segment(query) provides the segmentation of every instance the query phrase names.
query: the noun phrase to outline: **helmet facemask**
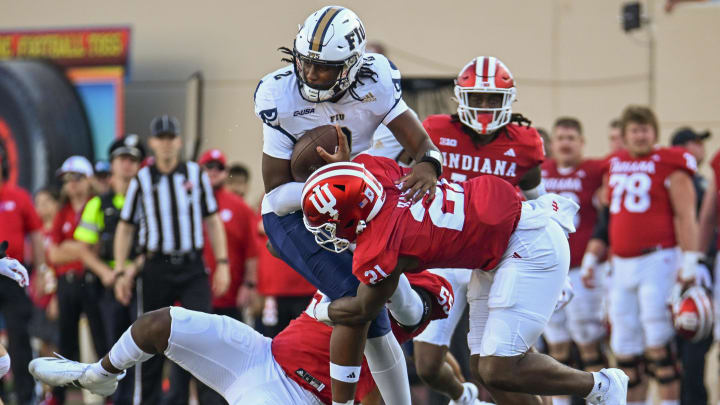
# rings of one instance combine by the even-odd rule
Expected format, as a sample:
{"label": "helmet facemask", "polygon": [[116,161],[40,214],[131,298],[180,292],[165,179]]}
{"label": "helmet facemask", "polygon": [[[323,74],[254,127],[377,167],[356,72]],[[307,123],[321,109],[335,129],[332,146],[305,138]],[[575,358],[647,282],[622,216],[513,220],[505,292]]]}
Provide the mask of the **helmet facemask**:
{"label": "helmet facemask", "polygon": [[329,222],[328,223],[324,223],[318,226],[313,226],[308,222],[307,217],[303,217],[304,224],[307,230],[313,233],[316,243],[326,250],[336,253],[340,253],[346,250],[350,245],[350,241],[336,236],[337,224]]}
{"label": "helmet facemask", "polygon": [[[302,97],[308,101],[315,102],[321,102],[330,100],[349,88],[354,81],[361,64],[359,55],[355,54],[343,61],[324,61],[314,57],[312,51],[307,55],[303,55],[295,48],[293,51],[295,72],[300,84]],[[337,73],[336,77],[326,84],[316,85],[309,83],[306,76],[306,68],[309,64],[336,69]]]}
{"label": "helmet facemask", "polygon": [[[505,89],[495,88],[484,89],[480,88],[467,88],[456,85],[454,90],[458,106],[457,110],[459,119],[463,124],[473,129],[480,134],[490,134],[506,125],[511,120],[512,112],[512,104],[515,100],[516,94],[516,90],[514,87]],[[470,95],[475,93],[498,94],[502,95],[502,102],[500,107],[494,108],[489,108],[471,107],[469,101]]]}

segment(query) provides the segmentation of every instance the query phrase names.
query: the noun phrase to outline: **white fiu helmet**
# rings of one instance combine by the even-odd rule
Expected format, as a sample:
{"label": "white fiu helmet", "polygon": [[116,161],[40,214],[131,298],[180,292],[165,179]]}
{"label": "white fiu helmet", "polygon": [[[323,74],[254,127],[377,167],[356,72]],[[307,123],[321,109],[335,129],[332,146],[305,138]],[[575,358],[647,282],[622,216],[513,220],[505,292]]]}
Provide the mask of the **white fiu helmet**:
{"label": "white fiu helmet", "polygon": [[[504,126],[510,121],[512,113],[512,104],[516,98],[516,89],[513,77],[508,68],[498,59],[494,57],[480,56],[471,61],[462,69],[455,82],[455,96],[459,104],[457,111],[461,122],[481,134],[489,134]],[[498,108],[482,108],[470,106],[469,95],[476,93],[502,94],[502,105]]]}
{"label": "white fiu helmet", "polygon": [[679,335],[693,342],[698,342],[709,336],[713,327],[714,313],[712,300],[704,288],[699,286],[692,286],[684,292],[679,297],[676,295],[672,303],[672,312],[675,329]]}
{"label": "white fiu helmet", "polygon": [[[349,88],[356,80],[357,74],[362,64],[366,45],[366,36],[364,26],[356,14],[349,9],[338,6],[326,6],[310,15],[304,22],[295,38],[293,51],[295,64],[295,72],[299,81],[301,96],[308,101],[315,102],[328,101]],[[337,69],[337,76],[332,82],[312,85],[308,83],[304,68],[308,63]]]}

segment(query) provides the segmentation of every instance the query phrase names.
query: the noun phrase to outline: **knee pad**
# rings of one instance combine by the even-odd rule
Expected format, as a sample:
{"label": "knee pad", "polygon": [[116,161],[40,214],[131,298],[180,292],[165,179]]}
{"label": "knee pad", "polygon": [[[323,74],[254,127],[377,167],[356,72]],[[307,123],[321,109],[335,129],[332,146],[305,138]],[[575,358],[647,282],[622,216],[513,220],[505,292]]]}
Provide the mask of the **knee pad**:
{"label": "knee pad", "polygon": [[629,379],[628,384],[628,388],[632,388],[638,385],[643,381],[641,377],[644,370],[643,364],[643,360],[642,356],[635,356],[631,359],[622,361],[618,360],[617,366],[622,369],[629,369],[635,371],[634,375],[628,375]]}
{"label": "knee pad", "polygon": [[11,364],[10,356],[11,355],[7,354],[3,356],[0,356],[0,378],[2,377],[9,372]]}
{"label": "knee pad", "polygon": [[[672,343],[668,343],[665,348],[665,355],[660,358],[655,358],[655,359],[645,356],[646,372],[649,376],[653,377],[659,384],[664,385],[672,383],[680,378],[680,372]],[[671,368],[672,372],[670,375],[664,376],[658,376],[657,370],[661,368]]]}

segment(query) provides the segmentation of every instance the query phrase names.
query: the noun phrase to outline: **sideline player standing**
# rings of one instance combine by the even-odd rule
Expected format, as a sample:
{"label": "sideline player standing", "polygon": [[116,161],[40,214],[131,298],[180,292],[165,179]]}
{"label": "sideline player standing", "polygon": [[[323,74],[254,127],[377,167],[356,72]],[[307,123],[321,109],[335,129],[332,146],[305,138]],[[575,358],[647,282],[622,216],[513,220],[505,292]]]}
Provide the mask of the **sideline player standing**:
{"label": "sideline player standing", "polygon": [[679,371],[672,344],[675,333],[667,303],[674,283],[678,278],[685,283],[693,281],[701,255],[698,251],[698,229],[695,214],[695,192],[691,177],[696,169],[696,159],[683,148],[669,148],[656,146],[659,131],[656,117],[648,107],[628,106],[621,116],[621,131],[626,150],[614,154],[609,160],[608,183],[610,203],[609,238],[613,271],[609,281],[609,317],[612,325],[611,346],[620,366],[630,377],[628,398],[631,404],[645,403],[646,387],[641,371],[644,356],[646,374],[658,380],[660,394],[664,404],[677,403],[679,396]]}
{"label": "sideline player standing", "polygon": [[443,182],[437,187],[435,200],[414,203],[399,192],[394,181],[407,173],[390,159],[361,155],[352,162],[337,163],[320,168],[308,180],[303,191],[303,209],[306,227],[315,234],[318,245],[340,249],[356,241],[352,272],[362,281],[356,295],[318,304],[313,310],[319,321],[356,324],[373,318],[393,293],[403,272],[415,272],[427,268],[475,268],[481,283],[469,286],[479,288],[478,299],[470,302],[470,332],[468,339],[471,349],[478,354],[478,375],[498,403],[539,404],[541,400],[533,395],[584,395],[592,404],[625,404],[627,378],[620,370],[612,369],[590,374],[564,366],[548,356],[530,352],[530,346],[540,336],[558,300],[569,265],[569,250],[565,233],[574,231],[573,218],[579,206],[569,200],[554,194],[545,195],[534,201],[521,203],[520,197],[510,184],[493,176],[481,176],[462,183]]}
{"label": "sideline player standing", "polygon": [[[380,54],[365,54],[366,38],[364,25],[352,10],[335,6],[327,6],[315,12],[306,19],[296,36],[293,49],[282,48],[291,64],[265,76],[259,83],[254,96],[256,114],[263,122],[263,150],[262,169],[266,195],[263,200],[262,211],[265,230],[273,246],[282,259],[333,300],[356,292],[358,281],[352,274],[352,255],[348,252],[338,254],[322,250],[304,226],[300,209],[302,184],[291,177],[290,160],[294,145],[306,131],[321,125],[334,124],[343,127],[349,138],[353,156],[371,147],[374,132],[381,123],[386,125],[406,150],[410,151],[417,163],[404,181],[403,190],[409,190],[411,196],[419,200],[428,191],[433,194],[436,181],[442,170],[442,158],[417,119],[408,109],[401,96],[400,73],[392,63]],[[344,352],[338,348],[346,346],[362,347],[369,336],[366,355],[385,402],[389,404],[410,404],[406,367],[401,349],[390,331],[387,313],[383,310],[367,331],[367,325],[338,325],[333,330],[331,364],[333,401],[344,404],[352,400],[361,357],[339,358]],[[417,325],[422,318],[423,305],[419,296],[405,282],[393,299],[390,310],[403,325]],[[337,157],[319,149],[318,154],[333,162]]]}
{"label": "sideline player standing", "polygon": [[[516,90],[514,79],[509,69],[498,58],[482,56],[475,58],[463,67],[456,80],[455,95],[459,104],[456,115],[431,115],[424,120],[423,125],[434,144],[438,145],[443,156],[444,168],[443,177],[452,181],[461,182],[482,175],[491,175],[499,177],[520,188],[528,199],[533,199],[545,193],[540,177],[540,165],[544,160],[543,142],[537,132],[521,114],[512,114],[512,104],[515,100]],[[453,372],[442,360],[446,355],[451,338],[466,306],[468,285],[471,281],[472,271],[457,269],[433,269],[435,273],[443,276],[451,283],[456,294],[456,301],[450,316],[446,319],[432,323],[425,331],[414,339],[414,357],[418,375],[432,388],[447,395],[454,400],[453,404],[470,404],[477,394],[469,395],[468,390],[476,390],[472,383],[461,384]],[[476,360],[471,360],[471,369],[476,373]]]}
{"label": "sideline player standing", "polygon": [[[545,161],[542,166],[542,175],[545,186],[548,191],[570,199],[578,204],[580,208],[575,218],[576,232],[569,236],[570,256],[570,267],[569,276],[575,297],[563,308],[553,313],[544,333],[549,345],[549,354],[561,363],[569,364],[570,360],[571,341],[577,344],[582,361],[582,368],[587,371],[597,371],[606,366],[606,361],[600,348],[601,340],[604,334],[603,311],[603,289],[585,289],[580,278],[580,267],[587,244],[592,234],[597,217],[596,194],[602,184],[604,160],[583,159],[583,150],[585,142],[581,124],[576,118],[564,117],[556,120],[553,126],[551,138],[552,159]],[[569,405],[570,399],[566,397],[554,398],[554,405]]]}

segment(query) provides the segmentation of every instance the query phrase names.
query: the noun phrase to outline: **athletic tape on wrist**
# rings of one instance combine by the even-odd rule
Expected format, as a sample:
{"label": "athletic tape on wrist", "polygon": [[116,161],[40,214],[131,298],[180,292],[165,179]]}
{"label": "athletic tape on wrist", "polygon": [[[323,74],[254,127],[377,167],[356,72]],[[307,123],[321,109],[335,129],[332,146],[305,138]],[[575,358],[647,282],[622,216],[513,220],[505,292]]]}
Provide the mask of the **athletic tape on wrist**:
{"label": "athletic tape on wrist", "polygon": [[314,310],[315,318],[322,322],[332,322],[329,316],[329,310],[330,302],[321,302],[316,305]]}
{"label": "athletic tape on wrist", "polygon": [[340,402],[332,401],[332,405],[354,405],[354,400],[350,400],[346,402]]}
{"label": "athletic tape on wrist", "polygon": [[342,382],[349,383],[357,383],[359,379],[361,368],[360,366],[343,366],[335,364],[331,362],[330,365],[330,374],[331,378]]}

